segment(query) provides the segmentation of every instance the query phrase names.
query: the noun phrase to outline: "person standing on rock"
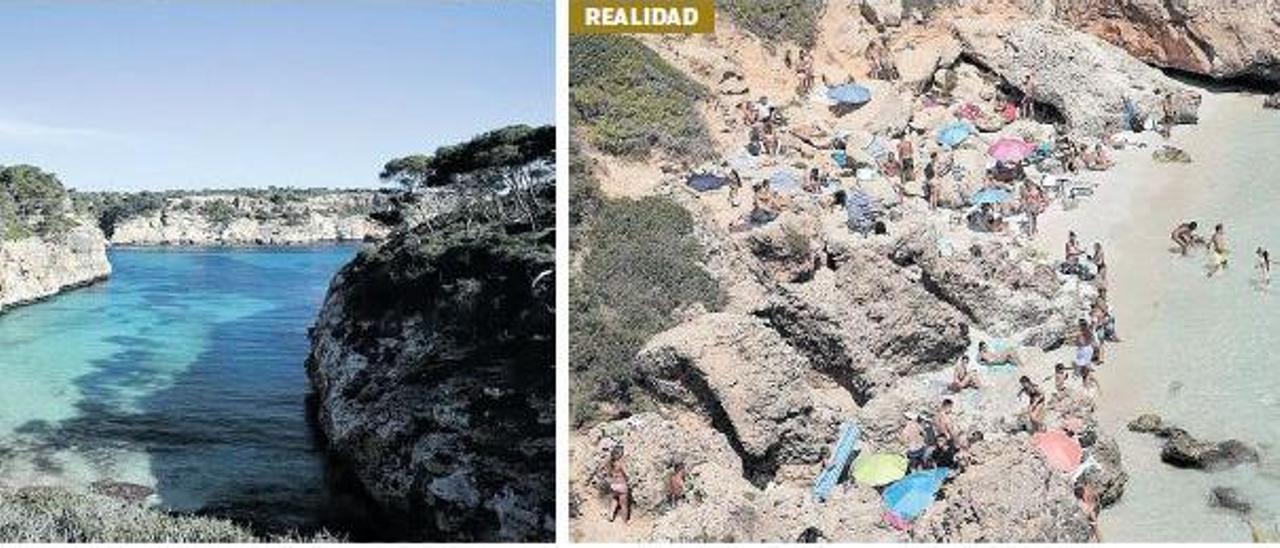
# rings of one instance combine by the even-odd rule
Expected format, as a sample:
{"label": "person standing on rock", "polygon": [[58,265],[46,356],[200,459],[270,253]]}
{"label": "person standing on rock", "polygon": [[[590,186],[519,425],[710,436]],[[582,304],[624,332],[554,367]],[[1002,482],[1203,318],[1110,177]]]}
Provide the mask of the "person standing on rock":
{"label": "person standing on rock", "polygon": [[904,132],[899,141],[897,148],[898,156],[901,162],[901,180],[904,186],[908,182],[914,181],[914,154],[913,145],[910,139],[909,134]]}
{"label": "person standing on rock", "polygon": [[1079,504],[1087,519],[1090,527],[1090,542],[1101,542],[1098,524],[1099,505],[1098,494],[1091,481],[1086,478],[1082,477],[1075,487],[1074,492]]}
{"label": "person standing on rock", "polygon": [[1027,75],[1024,80],[1022,90],[1023,94],[1020,107],[1021,115],[1024,119],[1035,120],[1035,109],[1034,105],[1035,87],[1031,75]]}
{"label": "person standing on rock", "polygon": [[620,511],[624,522],[629,522],[630,512],[629,479],[625,469],[625,457],[623,445],[617,445],[611,450],[608,468],[609,487],[611,492],[614,504],[609,520],[611,522],[615,521]]}
{"label": "person standing on rock", "polygon": [[946,398],[942,402],[932,421],[933,430],[936,437],[935,446],[942,447],[948,445],[954,446],[956,439],[956,435],[951,416],[951,412],[953,408],[953,402],[950,398]]}
{"label": "person standing on rock", "polygon": [[1032,433],[1044,431],[1045,397],[1043,393],[1030,378],[1025,375],[1019,378],[1020,389],[1018,395],[1019,397],[1025,394],[1028,398],[1028,404],[1024,414],[1029,424]]}

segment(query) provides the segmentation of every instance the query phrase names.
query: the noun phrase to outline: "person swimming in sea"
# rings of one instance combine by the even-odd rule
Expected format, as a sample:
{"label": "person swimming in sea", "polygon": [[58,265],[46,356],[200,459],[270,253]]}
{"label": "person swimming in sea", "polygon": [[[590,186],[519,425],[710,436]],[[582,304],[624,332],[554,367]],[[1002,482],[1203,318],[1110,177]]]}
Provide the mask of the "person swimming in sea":
{"label": "person swimming in sea", "polygon": [[1213,235],[1207,244],[1210,251],[1210,269],[1206,276],[1211,277],[1219,271],[1226,268],[1228,260],[1228,250],[1225,237],[1225,229],[1223,223],[1218,223],[1215,227]]}
{"label": "person swimming in sea", "polygon": [[1261,282],[1263,286],[1269,286],[1270,280],[1271,261],[1270,259],[1269,250],[1259,246],[1256,251],[1256,255],[1258,259],[1258,267],[1261,272]]}
{"label": "person swimming in sea", "polygon": [[1178,225],[1171,234],[1171,238],[1179,248],[1182,255],[1187,255],[1189,248],[1201,239],[1194,233],[1198,226],[1196,220]]}

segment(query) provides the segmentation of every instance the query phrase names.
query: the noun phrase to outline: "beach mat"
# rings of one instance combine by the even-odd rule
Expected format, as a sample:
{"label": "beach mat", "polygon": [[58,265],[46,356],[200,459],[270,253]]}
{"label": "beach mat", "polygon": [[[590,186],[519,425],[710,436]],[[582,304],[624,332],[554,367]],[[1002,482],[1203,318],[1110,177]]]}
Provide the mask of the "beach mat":
{"label": "beach mat", "polygon": [[837,484],[843,472],[847,467],[852,456],[857,449],[860,433],[858,426],[852,422],[844,422],[841,427],[841,431],[833,451],[833,456],[816,479],[812,490],[814,499],[823,503]]}

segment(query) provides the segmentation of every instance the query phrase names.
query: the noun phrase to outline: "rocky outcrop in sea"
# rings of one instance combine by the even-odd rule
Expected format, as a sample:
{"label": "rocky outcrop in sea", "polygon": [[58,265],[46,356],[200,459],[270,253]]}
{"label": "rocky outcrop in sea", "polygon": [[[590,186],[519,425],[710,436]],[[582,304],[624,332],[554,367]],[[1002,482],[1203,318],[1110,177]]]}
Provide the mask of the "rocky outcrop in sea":
{"label": "rocky outcrop in sea", "polygon": [[[400,523],[413,524],[412,536],[422,539],[468,541],[550,541],[554,539],[555,475],[554,336],[554,230],[515,223],[473,223],[458,216],[396,233],[381,245],[365,251],[336,275],[312,333],[312,349],[307,366],[317,405],[318,422],[332,455],[351,468],[368,495]],[[555,225],[549,211],[538,219],[540,227]]]}
{"label": "rocky outcrop in sea", "polygon": [[16,240],[0,241],[0,311],[12,306],[46,298],[68,289],[83,286],[107,278],[112,271],[106,255],[106,241],[101,231],[90,223],[81,221],[78,226],[57,237],[32,236]]}

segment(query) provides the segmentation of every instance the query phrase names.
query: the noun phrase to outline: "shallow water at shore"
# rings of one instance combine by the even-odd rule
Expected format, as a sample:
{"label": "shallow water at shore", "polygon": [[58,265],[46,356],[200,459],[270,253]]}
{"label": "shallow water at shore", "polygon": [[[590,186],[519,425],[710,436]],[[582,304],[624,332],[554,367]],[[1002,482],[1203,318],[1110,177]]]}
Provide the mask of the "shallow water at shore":
{"label": "shallow water at shore", "polygon": [[5,313],[0,323],[0,486],[14,487],[37,484],[85,485],[100,480],[132,482],[155,488],[160,506],[181,511],[203,510],[248,519],[265,528],[310,527],[325,523],[338,495],[327,482],[325,457],[307,422],[305,360],[308,348],[307,333],[333,274],[356,254],[351,246],[280,249],[112,250],[114,273],[110,281]]}
{"label": "shallow water at shore", "polygon": [[[1108,361],[1099,371],[1103,389],[1099,408],[1101,421],[1118,437],[1130,478],[1122,501],[1102,514],[1103,538],[1110,541],[1249,541],[1250,529],[1241,517],[1208,506],[1210,488],[1223,485],[1237,488],[1255,504],[1253,520],[1272,528],[1280,511],[1280,465],[1272,454],[1280,439],[1280,336],[1280,281],[1267,292],[1259,285],[1253,250],[1260,244],[1280,252],[1280,228],[1275,211],[1280,204],[1280,167],[1273,164],[1280,142],[1280,113],[1261,109],[1261,97],[1236,94],[1216,94],[1207,96],[1199,126],[1179,129],[1172,141],[1192,154],[1193,164],[1156,164],[1150,160],[1150,148],[1125,153],[1098,194],[1079,211],[1062,215],[1062,225],[1077,230],[1084,242],[1104,241],[1112,269],[1111,298],[1125,343],[1109,346]],[[1176,469],[1159,462],[1159,439],[1125,430],[1125,423],[1143,412],[1155,412],[1205,441],[1236,438],[1261,448],[1262,463],[1214,473]],[[1227,272],[1207,278],[1207,260],[1203,248],[1184,258],[1170,251],[1169,233],[1178,222],[1195,219],[1206,236],[1216,222],[1224,222],[1232,254]],[[1051,249],[1060,250],[1061,241],[1054,236]]]}

